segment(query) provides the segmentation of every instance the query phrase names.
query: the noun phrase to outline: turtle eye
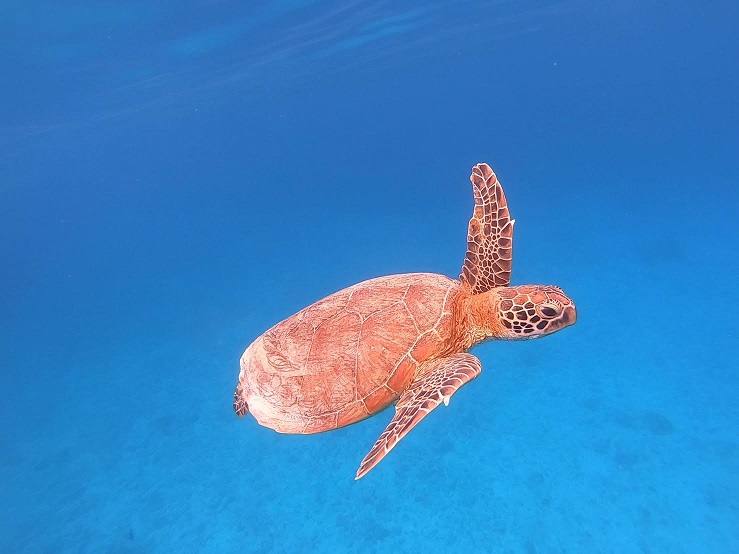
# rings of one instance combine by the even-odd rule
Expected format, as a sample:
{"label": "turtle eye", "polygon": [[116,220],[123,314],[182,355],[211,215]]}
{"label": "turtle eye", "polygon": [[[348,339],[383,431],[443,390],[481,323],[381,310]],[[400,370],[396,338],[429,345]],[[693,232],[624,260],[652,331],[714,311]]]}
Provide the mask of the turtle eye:
{"label": "turtle eye", "polygon": [[553,318],[559,315],[561,311],[561,307],[554,303],[548,302],[540,305],[540,311],[545,317],[549,318]]}

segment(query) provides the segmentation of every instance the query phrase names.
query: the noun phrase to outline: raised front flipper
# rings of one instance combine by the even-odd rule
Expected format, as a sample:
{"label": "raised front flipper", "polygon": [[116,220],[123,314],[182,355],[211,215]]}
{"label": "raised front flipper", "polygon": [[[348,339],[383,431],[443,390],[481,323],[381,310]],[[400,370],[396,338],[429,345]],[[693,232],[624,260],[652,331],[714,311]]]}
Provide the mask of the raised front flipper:
{"label": "raised front flipper", "polygon": [[484,293],[492,288],[509,285],[512,261],[512,248],[514,220],[510,216],[505,195],[501,186],[490,166],[483,162],[474,166],[470,177],[473,187],[475,207],[468,229],[468,245],[460,279],[466,288],[473,294]]}
{"label": "raised front flipper", "polygon": [[435,408],[442,403],[448,405],[450,397],[463,385],[477,376],[481,370],[481,364],[478,358],[468,353],[458,353],[445,358],[436,359],[425,363],[420,367],[418,377],[401,396],[396,406],[396,414],[361,463],[355,479],[363,477],[419,422]]}

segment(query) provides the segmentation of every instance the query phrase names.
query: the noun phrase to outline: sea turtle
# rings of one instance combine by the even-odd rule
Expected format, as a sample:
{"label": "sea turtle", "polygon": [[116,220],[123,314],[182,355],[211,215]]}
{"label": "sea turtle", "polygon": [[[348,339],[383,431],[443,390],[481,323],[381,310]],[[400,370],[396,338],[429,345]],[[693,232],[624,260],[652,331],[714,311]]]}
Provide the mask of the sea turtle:
{"label": "sea turtle", "polygon": [[414,273],[378,277],[354,285],[326,297],[272,327],[248,346],[241,358],[239,380],[234,395],[234,410],[239,417],[251,412],[260,424],[280,432],[309,434],[336,429],[372,416],[397,400],[394,417],[361,463],[355,479],[363,477],[423,418],[481,372],[481,360],[466,351],[486,339],[530,339],[553,333],[576,322],[576,309],[571,299],[558,287],[542,285],[509,286],[512,257],[513,226],[502,187],[488,164],[475,164],[471,177],[476,205],[468,228],[467,252],[458,281],[440,274]]}

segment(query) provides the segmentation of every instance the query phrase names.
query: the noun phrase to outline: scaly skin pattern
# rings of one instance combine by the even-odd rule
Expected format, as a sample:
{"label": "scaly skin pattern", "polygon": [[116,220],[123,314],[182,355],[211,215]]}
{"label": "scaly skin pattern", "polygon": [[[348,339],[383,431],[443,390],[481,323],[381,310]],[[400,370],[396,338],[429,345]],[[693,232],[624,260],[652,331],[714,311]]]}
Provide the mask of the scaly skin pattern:
{"label": "scaly skin pattern", "polygon": [[548,285],[521,285],[512,287],[499,287],[482,294],[472,296],[468,295],[462,297],[462,305],[459,310],[464,316],[462,325],[465,333],[471,336],[469,340],[470,346],[491,338],[509,340],[522,340],[541,337],[555,332],[576,322],[576,309],[573,302],[559,287]]}
{"label": "scaly skin pattern", "polygon": [[460,277],[461,283],[473,294],[480,294],[496,287],[509,285],[512,262],[512,249],[514,220],[510,216],[505,196],[495,174],[487,164],[477,164],[473,168],[470,180],[473,186],[473,194],[475,206],[468,228],[467,250]]}

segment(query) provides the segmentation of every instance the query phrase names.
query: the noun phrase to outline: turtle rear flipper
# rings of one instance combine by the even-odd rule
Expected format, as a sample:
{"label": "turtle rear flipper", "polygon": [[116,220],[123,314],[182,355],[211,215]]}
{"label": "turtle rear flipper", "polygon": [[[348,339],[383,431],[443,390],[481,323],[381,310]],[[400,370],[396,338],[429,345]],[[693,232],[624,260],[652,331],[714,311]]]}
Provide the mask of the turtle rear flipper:
{"label": "turtle rear flipper", "polygon": [[239,384],[236,389],[234,393],[234,398],[233,407],[235,412],[237,416],[242,417],[249,412],[248,405],[242,393],[242,386],[243,385]]}

